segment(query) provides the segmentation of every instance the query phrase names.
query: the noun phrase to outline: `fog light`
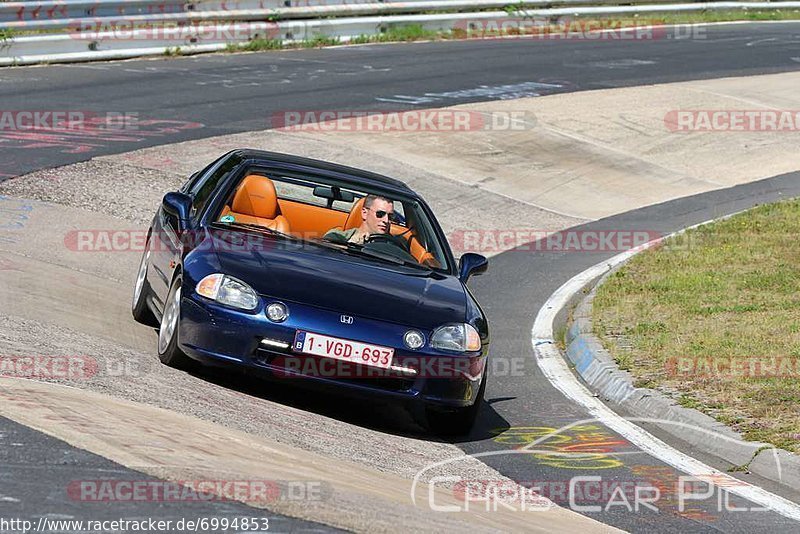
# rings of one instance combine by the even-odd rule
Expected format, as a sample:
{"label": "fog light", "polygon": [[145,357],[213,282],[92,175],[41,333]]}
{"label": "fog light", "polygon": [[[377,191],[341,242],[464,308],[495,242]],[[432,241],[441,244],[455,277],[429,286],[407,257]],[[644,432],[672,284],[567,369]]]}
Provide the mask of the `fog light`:
{"label": "fog light", "polygon": [[398,365],[393,365],[389,368],[393,371],[408,375],[415,376],[419,373],[416,369],[408,367],[396,366]]}
{"label": "fog light", "polygon": [[282,341],[270,339],[269,338],[265,338],[261,340],[260,344],[266,346],[281,349],[288,349],[290,344]]}
{"label": "fog light", "polygon": [[418,331],[414,330],[410,330],[404,334],[404,342],[406,346],[410,349],[415,350],[420,348],[425,344],[425,339],[422,333]]}
{"label": "fog light", "polygon": [[286,320],[289,315],[288,308],[283,303],[275,302],[268,305],[266,309],[266,314],[269,319],[274,322],[282,322]]}

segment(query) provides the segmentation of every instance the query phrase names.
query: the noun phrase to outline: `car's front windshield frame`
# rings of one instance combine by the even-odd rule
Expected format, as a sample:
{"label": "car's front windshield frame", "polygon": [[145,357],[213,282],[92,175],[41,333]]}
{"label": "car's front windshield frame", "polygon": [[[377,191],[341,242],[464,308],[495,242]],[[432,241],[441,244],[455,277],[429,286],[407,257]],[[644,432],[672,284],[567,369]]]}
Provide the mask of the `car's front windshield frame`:
{"label": "car's front windshield frame", "polygon": [[[444,233],[430,208],[421,198],[391,189],[384,189],[360,183],[358,177],[354,177],[350,180],[338,173],[333,176],[326,175],[313,168],[305,168],[301,170],[262,164],[249,160],[241,163],[238,169],[232,172],[220,187],[218,193],[207,203],[205,213],[202,217],[202,224],[219,223],[218,218],[224,207],[229,201],[243,179],[250,174],[264,175],[275,181],[281,181],[281,177],[291,180],[299,180],[320,185],[336,186],[363,194],[374,194],[387,197],[402,204],[407,219],[409,209],[413,210],[416,217],[421,215],[427,223],[429,230],[426,234],[427,239],[435,239],[438,254],[432,252],[442,265],[441,267],[425,267],[437,272],[451,274],[456,273],[456,263]],[[298,237],[304,241],[315,242],[312,238]]]}

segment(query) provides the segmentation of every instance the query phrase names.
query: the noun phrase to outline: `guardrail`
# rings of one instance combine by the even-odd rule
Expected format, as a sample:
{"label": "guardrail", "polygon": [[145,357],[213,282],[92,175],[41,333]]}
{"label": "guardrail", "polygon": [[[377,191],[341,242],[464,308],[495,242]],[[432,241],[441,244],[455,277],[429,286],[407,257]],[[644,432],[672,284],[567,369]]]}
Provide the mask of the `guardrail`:
{"label": "guardrail", "polygon": [[[286,5],[290,0],[198,0],[194,1],[156,0],[62,0],[42,2],[16,2],[0,3],[0,30],[50,30],[81,27],[86,23],[98,25],[110,25],[118,21],[130,23],[162,22],[179,23],[203,22],[213,20],[285,20],[305,18],[353,16],[371,16],[409,13],[470,11],[507,8],[512,5],[515,9],[546,8],[557,6],[611,5],[631,2],[624,0],[530,0],[514,5],[512,0],[413,0],[405,2],[368,0],[335,0],[317,5]],[[651,4],[662,2],[667,3],[675,0],[650,0]]]}
{"label": "guardrail", "polygon": [[[675,4],[617,5],[584,6],[589,2],[596,5],[598,0],[535,0],[523,3],[527,8],[518,13],[506,11],[476,11],[437,13],[424,13],[429,11],[489,8],[501,4],[508,6],[510,0],[423,0],[404,2],[367,2],[349,3],[340,0],[334,5],[261,9],[231,9],[224,11],[191,10],[178,13],[126,14],[110,17],[66,17],[62,19],[21,21],[26,27],[7,22],[0,24],[0,30],[73,29],[58,33],[3,38],[0,32],[0,66],[126,58],[163,54],[176,49],[185,54],[225,50],[229,45],[245,43],[254,39],[276,40],[287,44],[322,37],[337,38],[344,43],[360,36],[378,35],[393,27],[416,25],[431,31],[469,30],[471,21],[496,21],[499,26],[506,21],[519,21],[522,17],[543,19],[560,17],[625,15],[729,9],[799,9],[800,1],[770,2],[699,2]],[[154,6],[214,6],[269,5],[286,2],[279,0],[242,0],[238,2],[215,0],[180,3],[150,0],[63,0],[59,2],[11,2],[0,4],[3,9],[11,5],[69,5],[66,12],[79,6],[94,6],[105,9],[113,5],[126,9],[149,9]],[[565,5],[557,8],[529,9],[533,5],[551,5],[555,3]],[[422,13],[393,15],[408,10]],[[63,25],[40,25],[44,21]],[[522,4],[513,4],[514,9],[520,9]],[[342,14],[359,15],[342,18]]]}

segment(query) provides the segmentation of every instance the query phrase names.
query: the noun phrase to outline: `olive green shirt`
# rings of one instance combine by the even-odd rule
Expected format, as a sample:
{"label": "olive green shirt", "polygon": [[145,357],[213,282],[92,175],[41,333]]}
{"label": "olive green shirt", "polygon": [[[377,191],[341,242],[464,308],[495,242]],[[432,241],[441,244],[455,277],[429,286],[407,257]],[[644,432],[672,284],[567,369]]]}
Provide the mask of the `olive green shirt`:
{"label": "olive green shirt", "polygon": [[363,237],[359,239],[354,240],[352,239],[358,231],[358,228],[352,228],[354,229],[346,230],[334,229],[327,232],[323,237],[323,239],[339,243],[353,242],[358,243],[363,243]]}

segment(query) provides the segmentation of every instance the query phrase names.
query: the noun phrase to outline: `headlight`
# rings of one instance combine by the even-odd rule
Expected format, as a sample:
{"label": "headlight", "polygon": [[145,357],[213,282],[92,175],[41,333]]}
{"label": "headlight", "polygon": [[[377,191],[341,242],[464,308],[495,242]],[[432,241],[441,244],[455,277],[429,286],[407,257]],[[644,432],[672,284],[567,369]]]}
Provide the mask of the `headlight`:
{"label": "headlight", "polygon": [[198,283],[196,287],[196,292],[200,295],[225,305],[244,310],[254,310],[258,305],[259,300],[255,291],[249,286],[241,281],[223,274],[218,273],[207,276]]}
{"label": "headlight", "polygon": [[481,346],[480,336],[476,329],[468,324],[452,324],[442,326],[435,330],[431,338],[430,346],[437,349],[442,350],[461,352],[480,350]]}

